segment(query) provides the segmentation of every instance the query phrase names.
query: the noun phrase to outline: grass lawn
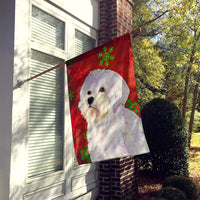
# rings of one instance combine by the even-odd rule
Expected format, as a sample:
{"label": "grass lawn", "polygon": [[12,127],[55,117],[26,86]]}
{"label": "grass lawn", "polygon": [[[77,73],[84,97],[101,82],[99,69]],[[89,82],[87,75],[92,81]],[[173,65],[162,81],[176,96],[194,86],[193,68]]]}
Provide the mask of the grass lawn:
{"label": "grass lawn", "polygon": [[189,162],[189,167],[190,177],[192,178],[199,188],[200,191],[200,133],[193,133],[191,143],[190,153]]}

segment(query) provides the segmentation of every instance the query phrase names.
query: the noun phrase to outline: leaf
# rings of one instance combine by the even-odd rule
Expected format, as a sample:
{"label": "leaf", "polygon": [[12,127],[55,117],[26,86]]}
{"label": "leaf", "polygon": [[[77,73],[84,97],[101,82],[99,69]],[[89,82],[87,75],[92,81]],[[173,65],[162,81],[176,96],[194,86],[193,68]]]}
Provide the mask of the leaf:
{"label": "leaf", "polygon": [[87,133],[82,134],[84,135],[84,139],[87,139]]}
{"label": "leaf", "polygon": [[77,60],[76,59],[76,57],[73,58],[65,62],[67,65],[72,65],[73,61]]}
{"label": "leaf", "polygon": [[136,109],[134,112],[137,114],[139,111]]}
{"label": "leaf", "polygon": [[102,66],[104,61],[102,59],[99,64],[100,65]]}
{"label": "leaf", "polygon": [[111,62],[112,61],[116,58],[112,55],[110,57]]}
{"label": "leaf", "polygon": [[109,50],[109,53],[112,53],[113,52],[113,48],[112,46]]}
{"label": "leaf", "polygon": [[109,66],[109,62],[107,60],[105,63],[106,68],[107,67]]}
{"label": "leaf", "polygon": [[92,162],[91,161],[91,160],[88,150],[87,145],[86,147],[85,145],[84,150],[80,150],[81,158],[82,161],[84,161],[84,160],[88,163]]}
{"label": "leaf", "polygon": [[71,101],[74,97],[74,91],[73,93],[70,89],[69,94],[69,98]]}
{"label": "leaf", "polygon": [[98,57],[102,57],[104,55],[100,52],[98,55]]}

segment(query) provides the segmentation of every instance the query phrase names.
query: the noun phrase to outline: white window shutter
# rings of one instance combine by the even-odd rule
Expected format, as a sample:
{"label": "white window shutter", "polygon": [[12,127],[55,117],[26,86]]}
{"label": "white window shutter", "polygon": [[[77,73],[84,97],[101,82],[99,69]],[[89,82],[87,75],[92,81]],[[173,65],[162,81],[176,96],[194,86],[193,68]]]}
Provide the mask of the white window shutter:
{"label": "white window shutter", "polygon": [[49,45],[62,49],[64,49],[64,22],[52,16],[45,12],[34,6],[32,8],[32,12],[31,31],[31,38]]}
{"label": "white window shutter", "polygon": [[[63,166],[63,100],[63,67],[59,68],[39,77],[30,81],[30,97],[29,120],[28,159],[28,178],[32,177],[39,176],[60,170],[62,170]],[[31,56],[31,77],[54,66],[62,62],[62,60],[46,54],[33,50],[32,49]]]}
{"label": "white window shutter", "polygon": [[75,30],[75,56],[79,55],[96,47],[96,40],[83,33],[78,30]]}

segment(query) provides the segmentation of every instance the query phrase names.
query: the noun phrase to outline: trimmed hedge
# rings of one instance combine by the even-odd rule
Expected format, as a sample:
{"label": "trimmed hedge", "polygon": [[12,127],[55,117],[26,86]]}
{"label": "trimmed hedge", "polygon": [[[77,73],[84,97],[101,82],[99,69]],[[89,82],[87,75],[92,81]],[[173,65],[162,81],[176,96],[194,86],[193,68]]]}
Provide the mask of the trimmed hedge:
{"label": "trimmed hedge", "polygon": [[144,169],[149,168],[154,176],[165,177],[171,175],[188,175],[188,133],[183,119],[179,110],[176,105],[164,99],[156,98],[145,104],[141,112],[142,120],[146,138],[150,149],[150,154],[148,155],[139,156],[139,164],[143,165]]}
{"label": "trimmed hedge", "polygon": [[164,187],[160,190],[159,195],[159,196],[167,199],[168,200],[187,200],[185,193],[181,190],[177,188],[169,187]]}
{"label": "trimmed hedge", "polygon": [[172,176],[165,178],[163,182],[163,187],[172,187],[177,188],[183,191],[185,194],[188,200],[196,200],[197,198],[197,194],[198,190],[196,185],[190,178],[182,176]]}

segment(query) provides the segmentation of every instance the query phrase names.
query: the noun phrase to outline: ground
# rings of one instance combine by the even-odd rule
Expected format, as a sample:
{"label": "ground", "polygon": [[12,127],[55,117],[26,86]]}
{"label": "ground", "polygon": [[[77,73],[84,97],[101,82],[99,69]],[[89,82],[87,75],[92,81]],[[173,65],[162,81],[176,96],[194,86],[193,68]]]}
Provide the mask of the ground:
{"label": "ground", "polygon": [[190,156],[189,165],[190,176],[197,185],[200,191],[200,133],[194,133],[192,137],[190,152]]}
{"label": "ground", "polygon": [[138,176],[139,194],[138,199],[136,200],[143,200],[148,197],[156,196],[156,193],[161,189],[162,185],[162,180],[158,178],[154,178],[147,176],[143,175],[145,174],[139,173]]}
{"label": "ground", "polygon": [[[194,133],[192,137],[191,146],[191,147],[189,151],[190,158],[189,161],[189,168],[190,176],[192,179],[197,185],[199,190],[199,195],[200,193],[200,133]],[[145,175],[140,172],[139,172],[138,176],[139,194],[137,200],[143,200],[148,197],[156,196],[156,194],[158,191],[162,186],[162,180],[159,178],[153,178]]]}

